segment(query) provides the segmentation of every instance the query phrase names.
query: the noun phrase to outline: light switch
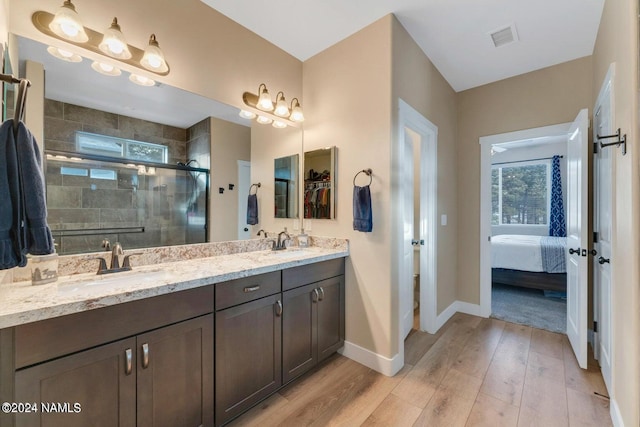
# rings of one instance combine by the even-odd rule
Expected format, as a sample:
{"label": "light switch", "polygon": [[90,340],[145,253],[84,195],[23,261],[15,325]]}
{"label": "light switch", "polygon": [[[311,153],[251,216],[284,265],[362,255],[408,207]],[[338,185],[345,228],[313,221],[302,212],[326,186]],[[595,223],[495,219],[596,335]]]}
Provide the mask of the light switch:
{"label": "light switch", "polygon": [[446,214],[442,214],[441,217],[441,224],[442,226],[446,226],[447,224],[447,216]]}

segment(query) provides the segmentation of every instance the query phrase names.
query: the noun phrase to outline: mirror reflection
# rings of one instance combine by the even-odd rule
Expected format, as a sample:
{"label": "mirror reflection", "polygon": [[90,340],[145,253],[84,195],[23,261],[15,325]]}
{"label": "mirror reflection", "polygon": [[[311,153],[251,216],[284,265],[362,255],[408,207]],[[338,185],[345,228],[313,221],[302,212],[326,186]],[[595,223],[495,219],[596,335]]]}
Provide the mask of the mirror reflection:
{"label": "mirror reflection", "polygon": [[304,174],[305,180],[304,203],[304,219],[335,219],[336,215],[335,197],[336,179],[335,175],[336,147],[329,147],[304,153]]}
{"label": "mirror reflection", "polygon": [[275,218],[298,218],[298,172],[299,156],[296,154],[289,156],[275,159],[274,164],[274,196]]}
{"label": "mirror reflection", "polygon": [[[103,76],[92,70],[90,60],[84,59],[80,64],[63,62],[48,54],[46,45],[21,37],[14,37],[18,44],[20,75],[26,75],[26,60],[41,64],[45,71],[44,135],[45,167],[48,193],[49,219],[60,254],[100,251],[102,239],[126,241],[125,249],[209,241],[225,241],[255,237],[246,223],[247,194],[250,183],[268,172],[276,156],[267,148],[273,138],[263,142],[261,134],[252,135],[251,121],[239,117],[237,108],[160,83],[150,87],[136,86],[124,76]],[[268,226],[269,209],[260,213],[261,226]],[[288,215],[298,216],[293,201]],[[66,175],[70,169],[87,176]],[[252,154],[252,145],[260,146],[260,152]],[[87,163],[78,168],[78,157]],[[296,199],[296,190],[291,190],[290,199]],[[301,147],[301,131],[296,138]]]}

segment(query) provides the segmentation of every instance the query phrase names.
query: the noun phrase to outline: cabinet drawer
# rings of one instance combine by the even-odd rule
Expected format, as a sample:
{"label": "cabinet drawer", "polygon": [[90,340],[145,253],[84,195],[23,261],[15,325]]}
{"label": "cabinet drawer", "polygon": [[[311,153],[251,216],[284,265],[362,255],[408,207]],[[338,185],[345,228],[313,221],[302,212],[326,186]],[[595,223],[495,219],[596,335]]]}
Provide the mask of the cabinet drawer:
{"label": "cabinet drawer", "polygon": [[337,259],[320,262],[287,269],[282,272],[282,286],[284,291],[308,284],[345,274],[344,269],[345,262],[343,257]]}
{"label": "cabinet drawer", "polygon": [[281,290],[281,271],[274,271],[276,272],[267,273],[215,284],[215,310],[221,310],[236,305],[251,301],[280,292]]}
{"label": "cabinet drawer", "polygon": [[15,327],[15,364],[17,369],[119,339],[213,312],[213,285],[197,288],[168,294],[98,309],[35,322]]}

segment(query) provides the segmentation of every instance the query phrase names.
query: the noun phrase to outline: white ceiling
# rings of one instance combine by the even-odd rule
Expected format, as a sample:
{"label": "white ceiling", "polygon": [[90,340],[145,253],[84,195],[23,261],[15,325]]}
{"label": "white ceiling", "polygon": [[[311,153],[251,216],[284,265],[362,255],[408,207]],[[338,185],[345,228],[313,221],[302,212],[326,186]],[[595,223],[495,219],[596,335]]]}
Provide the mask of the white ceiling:
{"label": "white ceiling", "polygon": [[[331,46],[389,13],[394,13],[413,38],[456,91],[460,91],[592,54],[604,3],[604,0],[321,0],[245,0],[241,1],[221,0],[200,0],[208,5],[303,61]],[[518,42],[495,49],[488,33],[514,23],[519,37]]]}

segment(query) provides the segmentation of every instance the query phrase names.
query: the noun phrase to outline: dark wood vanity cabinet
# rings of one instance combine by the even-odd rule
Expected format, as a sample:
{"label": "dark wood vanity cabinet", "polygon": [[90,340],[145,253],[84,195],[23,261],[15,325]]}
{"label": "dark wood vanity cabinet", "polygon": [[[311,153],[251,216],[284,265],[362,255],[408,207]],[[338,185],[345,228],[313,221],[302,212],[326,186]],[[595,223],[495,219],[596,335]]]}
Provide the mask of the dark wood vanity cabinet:
{"label": "dark wood vanity cabinet", "polygon": [[342,347],[344,343],[344,276],[340,275],[283,292],[283,382],[287,383],[307,371]]}
{"label": "dark wood vanity cabinet", "polygon": [[[37,402],[39,412],[17,415],[7,423],[18,427],[129,426],[214,426],[213,339],[214,328],[213,307],[213,286],[209,286],[61,317],[12,328],[15,359],[13,402]],[[41,406],[54,403],[59,413],[45,413]],[[93,342],[108,343],[92,347]]]}

